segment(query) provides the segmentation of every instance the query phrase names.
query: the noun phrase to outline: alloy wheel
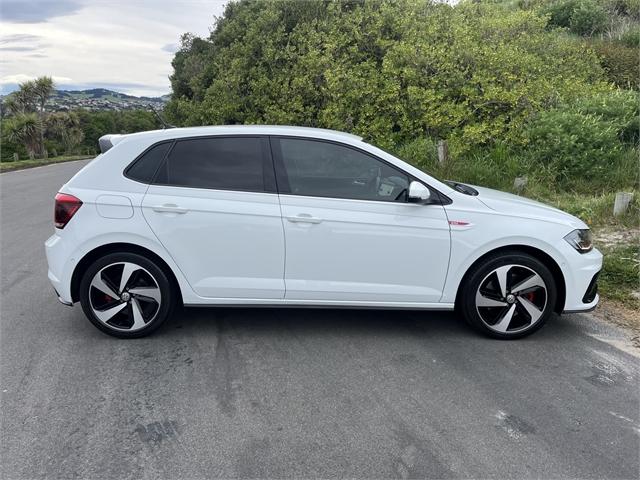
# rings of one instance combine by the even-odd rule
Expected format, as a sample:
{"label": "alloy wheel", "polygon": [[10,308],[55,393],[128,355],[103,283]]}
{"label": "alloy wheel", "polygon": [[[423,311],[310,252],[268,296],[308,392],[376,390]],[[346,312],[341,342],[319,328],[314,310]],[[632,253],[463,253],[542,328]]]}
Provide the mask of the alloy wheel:
{"label": "alloy wheel", "polygon": [[511,334],[518,333],[531,328],[543,317],[547,303],[547,286],[541,276],[530,268],[522,265],[512,264],[499,267],[490,272],[481,282],[476,293],[475,302],[477,312],[484,324],[490,329],[501,334]]}
{"label": "alloy wheel", "polygon": [[95,317],[109,328],[121,331],[132,332],[140,330],[153,321],[160,309],[162,298],[158,283],[148,270],[132,262],[118,262],[106,266],[95,274],[89,286],[89,298],[92,311]]}

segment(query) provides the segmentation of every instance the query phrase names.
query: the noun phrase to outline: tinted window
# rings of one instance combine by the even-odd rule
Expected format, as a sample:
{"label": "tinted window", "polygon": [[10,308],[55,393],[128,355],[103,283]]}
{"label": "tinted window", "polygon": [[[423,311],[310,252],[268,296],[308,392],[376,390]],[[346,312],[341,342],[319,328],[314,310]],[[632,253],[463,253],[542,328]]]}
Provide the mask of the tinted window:
{"label": "tinted window", "polygon": [[171,142],[157,144],[148,150],[131,165],[126,171],[126,176],[134,180],[146,183],[151,183],[156,172],[163,160],[171,145]]}
{"label": "tinted window", "polygon": [[348,147],[326,142],[301,139],[280,138],[279,142],[282,166],[286,172],[279,172],[280,175],[286,174],[286,179],[278,177],[279,184],[286,185],[287,180],[291,193],[302,195],[384,201],[406,201],[409,179],[406,174],[369,155]]}
{"label": "tinted window", "polygon": [[264,191],[264,172],[261,142],[260,138],[244,137],[234,138],[210,138],[183,140],[177,141],[162,169],[157,175],[154,183],[197,188],[251,191]]}

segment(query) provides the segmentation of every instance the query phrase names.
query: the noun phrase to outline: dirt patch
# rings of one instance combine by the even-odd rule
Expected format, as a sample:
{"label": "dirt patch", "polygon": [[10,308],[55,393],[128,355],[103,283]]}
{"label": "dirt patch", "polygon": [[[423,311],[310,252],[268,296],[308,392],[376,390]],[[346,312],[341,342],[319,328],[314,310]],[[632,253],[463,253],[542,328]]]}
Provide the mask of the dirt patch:
{"label": "dirt patch", "polygon": [[637,242],[640,237],[640,228],[627,228],[629,229],[604,230],[594,231],[594,242],[597,247],[614,247],[621,244],[629,244],[634,242]]}
{"label": "dirt patch", "polygon": [[640,314],[637,309],[631,308],[620,303],[602,298],[597,308],[593,313],[596,317],[629,330],[631,334],[631,342],[636,348],[640,348]]}

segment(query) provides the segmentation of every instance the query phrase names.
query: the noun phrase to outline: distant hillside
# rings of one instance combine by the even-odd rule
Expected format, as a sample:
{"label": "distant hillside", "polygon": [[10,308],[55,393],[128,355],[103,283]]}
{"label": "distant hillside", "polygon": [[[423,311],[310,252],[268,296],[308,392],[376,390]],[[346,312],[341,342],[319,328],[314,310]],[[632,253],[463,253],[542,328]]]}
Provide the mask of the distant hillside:
{"label": "distant hillside", "polygon": [[54,111],[62,111],[80,108],[91,110],[128,110],[152,107],[161,110],[169,99],[169,95],[165,95],[160,97],[138,97],[102,88],[94,88],[96,89],[78,90],[56,90],[47,103],[47,110]]}

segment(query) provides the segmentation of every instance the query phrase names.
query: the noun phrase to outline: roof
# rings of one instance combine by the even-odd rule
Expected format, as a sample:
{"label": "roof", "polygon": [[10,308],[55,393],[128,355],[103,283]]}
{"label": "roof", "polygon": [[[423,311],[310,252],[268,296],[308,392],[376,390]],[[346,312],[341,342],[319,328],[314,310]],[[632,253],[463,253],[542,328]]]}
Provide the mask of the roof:
{"label": "roof", "polygon": [[114,145],[126,139],[131,139],[154,142],[159,140],[199,136],[216,135],[233,135],[237,134],[248,135],[286,135],[339,140],[351,142],[362,141],[362,137],[348,133],[333,130],[317,128],[293,126],[247,125],[226,125],[224,126],[211,126],[176,128],[149,131],[120,135],[105,135],[99,140],[101,151],[104,153]]}

